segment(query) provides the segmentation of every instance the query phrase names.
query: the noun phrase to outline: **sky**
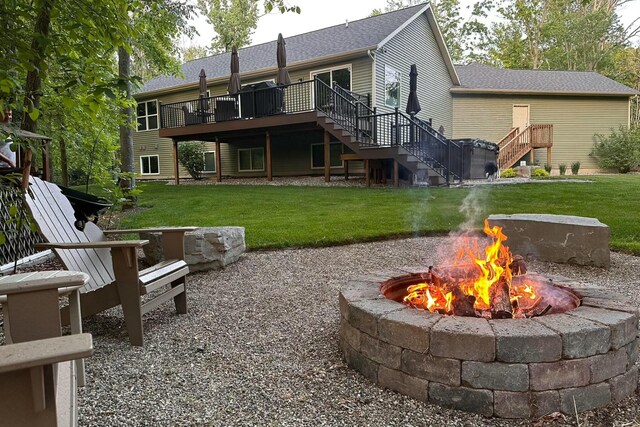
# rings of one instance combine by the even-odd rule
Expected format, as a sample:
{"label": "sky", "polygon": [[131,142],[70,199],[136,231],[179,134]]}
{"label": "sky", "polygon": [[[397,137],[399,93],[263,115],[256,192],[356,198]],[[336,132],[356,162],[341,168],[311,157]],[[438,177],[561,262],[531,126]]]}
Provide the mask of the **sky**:
{"label": "sky", "polygon": [[[276,40],[280,31],[285,38],[292,36],[343,23],[347,20],[352,21],[364,18],[370,15],[371,11],[376,8],[384,11],[387,1],[383,0],[285,0],[286,4],[300,6],[301,14],[275,12],[260,18],[257,28],[252,36],[252,45]],[[201,36],[193,40],[184,42],[185,46],[196,45],[209,46],[213,33],[210,26],[202,16],[193,22]],[[628,25],[640,16],[640,0],[632,0],[619,11],[623,23]],[[461,14],[464,18],[470,13],[468,8],[477,0],[460,0]],[[640,43],[640,38],[636,38],[636,43]]]}

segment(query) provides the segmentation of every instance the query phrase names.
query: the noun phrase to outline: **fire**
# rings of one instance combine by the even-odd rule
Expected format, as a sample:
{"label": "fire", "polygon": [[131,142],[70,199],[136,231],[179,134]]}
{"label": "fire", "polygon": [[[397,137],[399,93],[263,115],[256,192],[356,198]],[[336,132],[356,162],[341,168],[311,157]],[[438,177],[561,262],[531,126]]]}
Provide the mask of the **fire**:
{"label": "fire", "polygon": [[444,314],[471,315],[470,310],[483,317],[524,317],[523,310],[535,306],[540,299],[536,294],[534,285],[530,283],[512,285],[513,274],[512,269],[514,258],[508,247],[503,244],[507,239],[500,226],[490,227],[486,219],[483,232],[492,240],[481,252],[477,238],[465,237],[452,266],[430,269],[430,280],[408,287],[404,302],[410,306]]}

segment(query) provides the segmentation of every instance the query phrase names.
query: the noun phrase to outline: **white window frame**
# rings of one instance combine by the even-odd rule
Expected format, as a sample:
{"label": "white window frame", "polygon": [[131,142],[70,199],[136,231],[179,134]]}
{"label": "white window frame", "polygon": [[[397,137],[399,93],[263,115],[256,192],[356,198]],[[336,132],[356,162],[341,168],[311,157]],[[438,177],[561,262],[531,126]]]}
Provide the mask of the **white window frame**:
{"label": "white window frame", "polygon": [[216,150],[208,150],[204,152],[203,153],[203,159],[205,162],[204,164],[206,168],[206,154],[211,153],[212,153],[214,158],[213,163],[213,170],[208,170],[204,169],[202,173],[216,173],[217,161],[217,155],[215,151]]}
{"label": "white window frame", "polygon": [[[324,143],[313,143],[309,145],[311,146],[310,153],[310,168],[313,170],[324,169],[324,165],[319,167],[313,165],[313,146],[324,145]],[[341,158],[340,160],[341,164],[340,165],[332,166],[330,164],[330,169],[336,169],[343,168],[344,166],[344,162]],[[340,144],[341,148],[341,154],[345,153],[344,152],[344,148],[342,143],[340,142],[330,142],[330,145],[339,144]],[[323,152],[323,163],[324,161],[324,150]]]}
{"label": "white window frame", "polygon": [[[401,99],[401,85],[402,79],[400,71],[386,64],[385,63],[384,76],[384,98],[385,106],[393,108],[400,107]],[[398,80],[398,86],[397,105],[392,105],[387,102],[388,97],[387,94],[387,81],[388,83],[387,77],[389,71],[397,75]]]}
{"label": "white window frame", "polygon": [[[144,117],[145,119],[145,129],[143,130],[136,129],[137,132],[143,132],[155,130],[158,130],[160,126],[160,114],[159,107],[157,98],[152,100],[138,102],[138,105],[145,104],[145,113],[148,109],[146,104],[154,102],[156,106],[156,114],[140,116],[136,116],[136,125],[138,124],[137,119]],[[153,117],[154,115],[156,118],[157,127],[153,128],[149,128],[149,117]],[[136,112],[137,114],[137,107]]]}
{"label": "white window frame", "polygon": [[[343,65],[326,68],[310,71],[310,80],[313,80],[313,75],[321,73],[330,72],[332,77],[333,71],[343,69],[348,69],[350,73],[350,91],[353,91],[353,68],[351,63],[343,64]],[[330,78],[332,84],[334,79]]]}
{"label": "white window frame", "polygon": [[[159,175],[160,173],[160,162],[159,155],[155,154],[151,154],[153,155],[141,155],[139,159],[140,163],[140,171],[141,175]],[[158,171],[157,173],[149,172],[145,173],[144,171],[143,164],[143,158],[150,158],[152,157],[156,157],[158,161]],[[151,170],[151,164],[149,161],[149,170]]]}
{"label": "white window frame", "polygon": [[[252,147],[248,148],[240,148],[237,150],[238,164],[238,172],[258,172],[265,170],[266,157],[265,159],[265,151],[263,147]],[[241,169],[240,154],[241,151],[249,151],[250,155],[251,163],[253,158],[252,153],[253,150],[261,150],[263,157],[263,165],[262,169],[254,169],[252,163],[251,165],[252,169]]]}

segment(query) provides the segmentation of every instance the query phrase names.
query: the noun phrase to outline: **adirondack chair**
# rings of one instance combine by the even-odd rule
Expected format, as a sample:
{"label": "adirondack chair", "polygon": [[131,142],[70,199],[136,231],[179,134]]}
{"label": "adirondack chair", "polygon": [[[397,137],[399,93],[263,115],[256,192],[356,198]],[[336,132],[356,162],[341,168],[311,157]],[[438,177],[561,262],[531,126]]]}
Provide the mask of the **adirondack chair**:
{"label": "adirondack chair", "polygon": [[[10,426],[77,426],[76,386],[84,386],[84,366],[82,359],[93,354],[91,334],[82,334],[80,329],[79,298],[76,298],[78,289],[83,286],[88,278],[83,272],[47,271],[0,277],[0,299],[2,303],[6,345],[0,347],[0,424]],[[68,294],[77,314],[77,321],[72,328],[72,335],[62,337],[58,296]]]}
{"label": "adirondack chair", "polygon": [[[173,298],[178,314],[187,313],[186,276],[189,270],[184,258],[184,232],[196,230],[196,227],[176,227],[172,228],[102,231],[92,222],[86,223],[83,232],[74,227],[74,212],[71,205],[56,185],[31,176],[30,183],[31,194],[26,197],[32,215],[41,233],[47,242],[35,246],[40,249],[52,249],[60,259],[66,269],[86,272],[90,277],[89,282],[81,288],[80,295],[82,316],[86,317],[121,304],[131,345],[143,346],[143,332],[142,315]],[[139,271],[136,250],[146,244],[148,240],[108,241],[106,235],[151,232],[162,232],[165,261]],[[63,324],[68,322],[68,312],[63,308]],[[149,296],[143,305],[141,296],[157,291]]]}

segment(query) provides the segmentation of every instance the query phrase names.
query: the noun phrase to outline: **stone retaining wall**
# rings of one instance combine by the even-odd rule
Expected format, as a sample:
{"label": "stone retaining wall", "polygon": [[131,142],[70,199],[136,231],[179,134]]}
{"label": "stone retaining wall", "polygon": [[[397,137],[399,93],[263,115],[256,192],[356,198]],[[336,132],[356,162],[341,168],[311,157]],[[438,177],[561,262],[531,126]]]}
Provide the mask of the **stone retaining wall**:
{"label": "stone retaining wall", "polygon": [[341,317],[341,348],[348,364],[375,383],[419,400],[465,411],[504,418],[537,418],[553,412],[574,413],[574,402],[579,412],[608,405],[632,395],[638,386],[638,367],[634,365],[638,357],[638,309],[598,286],[586,286],[558,277],[552,278],[554,282],[570,288],[584,298],[582,306],[569,312],[530,319],[491,320],[477,318],[445,316],[409,308],[400,303],[385,298],[380,292],[380,285],[390,279],[416,272],[424,269],[403,269],[354,279],[339,293]]}

